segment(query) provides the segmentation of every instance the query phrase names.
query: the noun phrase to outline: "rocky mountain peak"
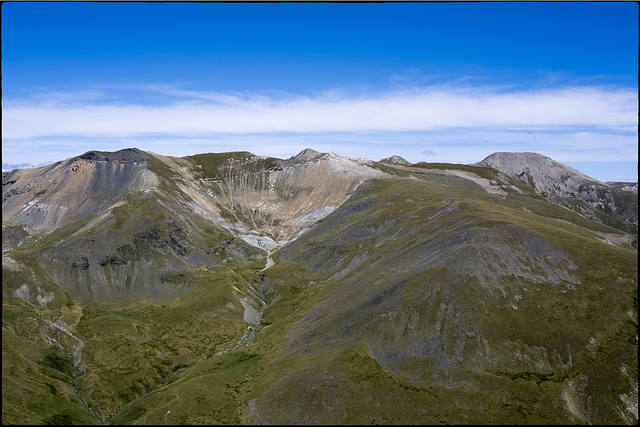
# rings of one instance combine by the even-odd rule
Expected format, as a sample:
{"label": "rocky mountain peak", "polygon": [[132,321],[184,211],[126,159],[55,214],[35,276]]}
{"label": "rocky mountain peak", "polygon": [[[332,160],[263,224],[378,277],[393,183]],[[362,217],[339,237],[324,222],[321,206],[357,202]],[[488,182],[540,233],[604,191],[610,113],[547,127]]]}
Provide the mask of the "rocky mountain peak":
{"label": "rocky mountain peak", "polygon": [[[146,152],[133,148],[111,152],[91,151],[55,164],[33,169],[15,170],[3,174],[3,221],[27,225],[35,230],[52,230],[72,218],[82,218],[93,215],[111,206],[124,193],[135,188],[141,190],[151,181],[155,183],[153,173],[147,170],[147,161],[152,157]],[[96,195],[102,195],[95,200]]]}
{"label": "rocky mountain peak", "polygon": [[498,152],[473,165],[494,168],[506,175],[522,182],[534,188],[538,193],[547,195],[554,202],[569,208],[573,205],[562,198],[570,198],[580,200],[601,211],[615,213],[624,217],[626,223],[637,227],[638,223],[637,206],[627,197],[619,192],[625,187],[616,187],[603,183],[555,160],[537,153],[526,152],[522,153],[506,152]]}
{"label": "rocky mountain peak", "polygon": [[522,153],[506,152],[498,152],[489,156],[480,162],[473,165],[479,166],[492,167],[509,176],[529,185],[540,193],[564,194],[568,190],[574,191],[581,185],[585,183],[603,184],[598,181],[570,167],[538,153],[526,152]]}
{"label": "rocky mountain peak", "polygon": [[378,162],[386,164],[401,165],[410,165],[410,162],[400,156],[396,155],[395,155],[382,159]]}
{"label": "rocky mountain peak", "polygon": [[570,167],[541,154],[530,152],[496,152],[474,165],[483,166],[487,166],[495,168],[509,176],[519,179],[526,182],[540,192],[548,192],[554,187],[548,185],[554,182],[560,181],[569,177],[583,181],[587,181],[599,183],[599,181],[580,172]]}
{"label": "rocky mountain peak", "polygon": [[306,162],[317,159],[321,157],[327,153],[322,153],[314,150],[310,148],[307,148],[302,151],[296,155],[288,159],[292,161]]}

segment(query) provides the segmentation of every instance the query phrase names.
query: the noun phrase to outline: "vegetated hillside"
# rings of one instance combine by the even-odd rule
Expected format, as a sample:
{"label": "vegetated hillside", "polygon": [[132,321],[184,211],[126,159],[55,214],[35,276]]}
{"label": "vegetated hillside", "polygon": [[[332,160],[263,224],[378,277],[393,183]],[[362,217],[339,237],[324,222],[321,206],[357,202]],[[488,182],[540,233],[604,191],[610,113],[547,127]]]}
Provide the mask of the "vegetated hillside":
{"label": "vegetated hillside", "polygon": [[584,207],[587,212],[567,210],[499,167],[434,164],[375,163],[307,150],[287,160],[260,157],[244,152],[172,158],[130,148],[116,153],[93,152],[46,167],[3,174],[3,424],[361,424],[637,424],[637,234],[617,209],[605,212],[568,194],[558,196]]}

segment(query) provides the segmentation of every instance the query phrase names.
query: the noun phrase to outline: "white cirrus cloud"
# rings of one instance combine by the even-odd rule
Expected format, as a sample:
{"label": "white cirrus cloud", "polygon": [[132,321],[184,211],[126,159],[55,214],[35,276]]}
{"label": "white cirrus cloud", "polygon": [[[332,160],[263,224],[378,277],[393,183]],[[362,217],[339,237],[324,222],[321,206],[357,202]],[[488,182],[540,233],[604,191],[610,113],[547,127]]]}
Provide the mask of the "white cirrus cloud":
{"label": "white cirrus cloud", "polygon": [[235,95],[157,88],[162,95],[175,97],[172,101],[156,105],[128,102],[124,99],[117,101],[106,95],[101,103],[93,92],[90,102],[82,103],[83,99],[74,100],[71,94],[64,96],[57,92],[48,100],[43,95],[31,100],[6,100],[3,104],[3,133],[5,138],[30,138],[56,135],[75,136],[109,136],[118,137],[149,134],[193,136],[215,133],[243,134],[281,132],[311,133],[380,131],[385,132],[425,131],[473,128],[520,129],[526,128],[539,130],[578,127],[630,131],[637,129],[637,94],[630,90],[616,90],[593,87],[573,87],[553,90],[538,91],[504,92],[489,88],[462,89],[436,88],[347,97],[329,96],[288,96],[280,98],[256,95]]}

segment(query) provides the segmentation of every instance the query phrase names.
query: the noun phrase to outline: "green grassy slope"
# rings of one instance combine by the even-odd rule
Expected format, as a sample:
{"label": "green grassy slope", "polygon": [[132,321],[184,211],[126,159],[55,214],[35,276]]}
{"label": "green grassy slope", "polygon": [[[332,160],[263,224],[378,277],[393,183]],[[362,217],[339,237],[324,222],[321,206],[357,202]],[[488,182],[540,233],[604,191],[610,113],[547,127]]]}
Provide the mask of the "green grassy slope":
{"label": "green grassy slope", "polygon": [[[350,200],[301,239],[282,249],[279,268],[269,270],[275,284],[300,302],[294,306],[284,299],[268,310],[265,316],[279,332],[263,334],[278,343],[268,373],[257,380],[249,397],[251,423],[367,424],[372,423],[431,424],[504,424],[625,423],[628,416],[619,410],[621,392],[632,393],[637,373],[636,251],[599,242],[598,236],[580,226],[524,211],[514,199],[493,197],[468,180],[426,174],[419,180],[381,180],[362,187]],[[537,200],[537,212],[557,209],[545,201]],[[290,278],[288,271],[294,268],[303,274],[298,278]]]}
{"label": "green grassy slope", "polygon": [[[3,252],[3,421],[9,424],[85,424],[110,422],[126,405],[177,378],[188,367],[236,343],[246,332],[249,324],[245,318],[245,301],[251,285],[241,276],[264,266],[264,253],[186,209],[184,201],[189,199],[175,186],[167,185],[159,193],[130,186],[114,200],[110,208],[78,220],[70,220],[55,230],[36,232],[8,224],[7,250]],[[150,158],[151,168],[161,183],[175,183],[176,178],[161,160]],[[89,199],[101,199],[102,192],[112,195],[108,184],[97,193],[85,195]]]}

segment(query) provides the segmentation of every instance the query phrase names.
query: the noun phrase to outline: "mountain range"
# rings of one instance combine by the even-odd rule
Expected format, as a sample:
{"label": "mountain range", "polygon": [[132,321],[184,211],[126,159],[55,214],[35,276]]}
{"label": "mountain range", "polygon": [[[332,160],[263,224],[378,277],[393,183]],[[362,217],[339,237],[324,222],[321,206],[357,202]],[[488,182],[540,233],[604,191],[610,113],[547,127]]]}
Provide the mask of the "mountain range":
{"label": "mountain range", "polygon": [[94,151],[43,167],[2,172],[3,356],[2,420],[4,424],[283,425],[484,425],[638,424],[637,260],[638,210],[637,183],[603,183],[536,153],[496,153],[476,164],[410,163],[396,155],[377,162],[306,150],[286,160],[238,152],[169,157],[133,148],[111,153]]}
{"label": "mountain range", "polygon": [[3,172],[8,171],[6,172],[16,169],[35,168],[47,165],[54,163],[52,162],[43,162],[36,165],[28,162],[26,162],[19,164],[12,164],[6,162],[2,164],[2,170]]}

